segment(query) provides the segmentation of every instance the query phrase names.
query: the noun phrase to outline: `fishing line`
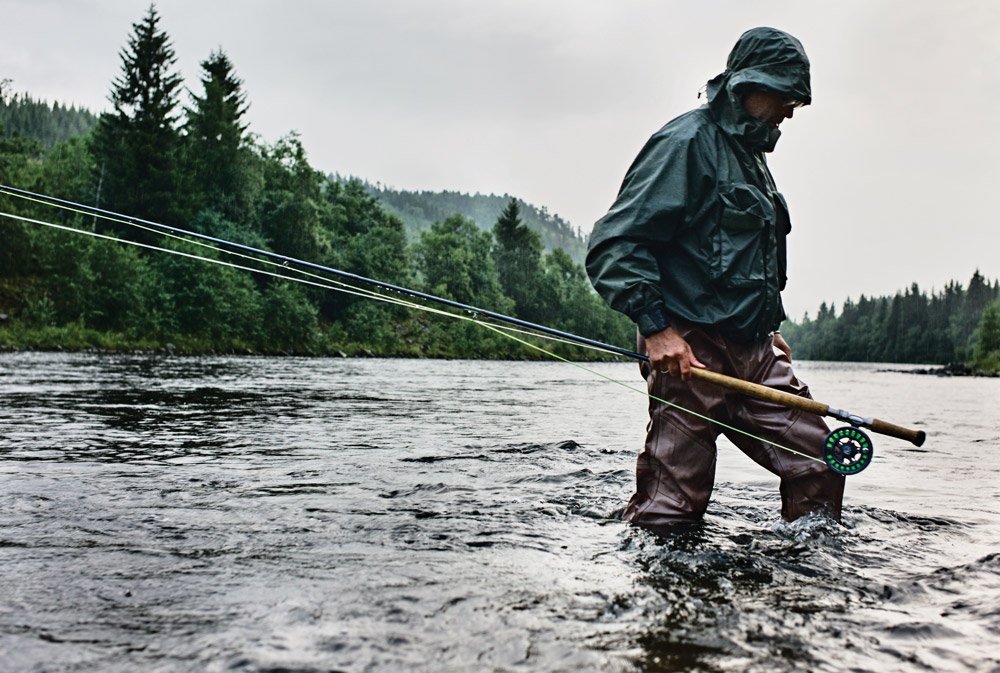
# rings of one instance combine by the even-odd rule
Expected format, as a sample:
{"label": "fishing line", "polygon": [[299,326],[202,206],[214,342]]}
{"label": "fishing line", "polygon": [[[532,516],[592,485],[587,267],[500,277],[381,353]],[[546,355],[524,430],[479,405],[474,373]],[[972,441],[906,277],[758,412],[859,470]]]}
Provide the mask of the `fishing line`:
{"label": "fishing line", "polygon": [[[278,267],[351,289],[348,293],[389,302],[390,298],[370,290],[309,272],[301,268],[289,266],[289,262],[300,264],[370,283],[387,290],[438,302],[467,312],[481,322],[494,316],[522,326],[517,328],[507,324],[491,323],[497,328],[609,354],[630,355],[627,350],[574,335],[561,336],[563,332],[456,302],[311,263],[205,235],[143,220],[49,196],[0,185],[0,193],[38,204],[138,228],[145,231],[198,245],[219,252]],[[400,298],[392,298],[391,302],[403,306],[451,316],[455,314]],[[247,255],[228,249],[202,242],[203,240],[241,248],[257,253],[283,259],[282,263]],[[336,287],[320,286],[337,291]],[[180,236],[170,232],[177,232],[186,235]]]}
{"label": "fishing line", "polygon": [[[207,262],[219,265],[319,287],[325,289],[344,292],[358,296],[367,297],[363,293],[337,287],[313,281],[283,275],[261,269],[246,266],[185,252],[129,240],[58,224],[0,211],[0,216],[24,222],[80,234],[96,238],[134,246]],[[388,302],[394,302],[399,301],[389,296],[382,299]]]}
{"label": "fishing line", "polygon": [[[804,458],[825,464],[824,460],[800,452],[767,439],[730,425],[664,399],[647,391],[611,377],[554,353],[510,334],[504,334],[509,338],[558,360],[633,391],[674,408],[715,424],[721,427],[741,434]],[[482,323],[485,328],[496,330],[496,326],[490,324]]]}
{"label": "fishing line", "polygon": [[[101,212],[92,212],[75,207],[67,203],[49,201],[26,194],[17,193],[0,186],[0,193],[17,197],[30,202],[133,227],[152,233],[251,261],[281,268],[305,276],[321,280],[351,290],[345,293],[395,304],[405,307],[423,310],[435,314],[459,317],[460,315],[398,297],[390,297],[366,288],[356,286],[289,265],[287,261],[282,263],[249,255],[210,244],[203,241],[150,227],[130,219],[125,219]],[[501,330],[523,334],[593,351],[611,354],[618,354],[614,351],[596,344],[583,343],[543,332],[495,323],[489,323]],[[338,291],[338,288],[322,285],[324,289]],[[126,239],[112,238],[110,240],[128,243]],[[296,279],[279,275],[277,277],[292,281]],[[253,271],[238,265],[233,268]],[[74,229],[74,231],[86,234],[85,230]],[[154,246],[152,249],[168,251]],[[477,322],[486,323],[480,317]]]}
{"label": "fishing line", "polygon": [[466,316],[410,301],[402,298],[385,295],[365,288],[361,288],[269,260],[263,260],[240,253],[215,247],[202,242],[167,233],[122,220],[114,220],[126,224],[130,224],[144,230],[223,253],[274,266],[324,281],[316,282],[185,252],[107,235],[0,211],[0,216],[25,222],[81,234],[93,237],[207,262],[282,279],[291,282],[298,282],[324,289],[375,300],[408,308],[422,310],[432,314],[446,316],[493,327],[500,330],[551,340],[572,346],[608,353],[608,351],[554,336],[506,325],[491,323],[473,315]]}
{"label": "fishing line", "polygon": [[[333,283],[342,287],[354,290],[362,296],[368,296],[374,293],[370,290],[351,285],[295,267],[291,267],[287,263],[280,263],[212,245],[202,241],[159,230],[139,223],[135,221],[120,218],[101,213],[93,213],[67,205],[54,203],[25,195],[12,193],[0,188],[0,192],[42,205],[53,207],[79,214],[134,227],[138,229],[215,251],[260,263],[285,269],[306,276]],[[125,243],[130,241],[113,238],[109,239]],[[153,249],[168,251],[154,246]],[[85,230],[74,229],[84,234]],[[34,222],[38,224],[45,224],[41,222]],[[335,289],[324,286],[327,289]]]}
{"label": "fishing line", "polygon": [[[808,455],[664,399],[647,391],[611,377],[516,336],[517,333],[564,343],[612,354],[613,352],[550,335],[486,321],[476,315],[463,315],[396,297],[388,296],[369,289],[360,288],[299,269],[268,260],[261,259],[141,225],[137,223],[105,216],[100,217],[205,248],[292,271],[324,281],[318,282],[181,251],[107,235],[0,211],[0,216],[10,219],[80,234],[100,239],[166,253],[299,283],[410,308],[478,324],[500,335],[581,370],[728,430],[744,435],[795,455],[824,464],[822,459]],[[92,214],[73,208],[63,208],[84,215]],[[56,205],[35,199],[28,199],[44,205]]]}

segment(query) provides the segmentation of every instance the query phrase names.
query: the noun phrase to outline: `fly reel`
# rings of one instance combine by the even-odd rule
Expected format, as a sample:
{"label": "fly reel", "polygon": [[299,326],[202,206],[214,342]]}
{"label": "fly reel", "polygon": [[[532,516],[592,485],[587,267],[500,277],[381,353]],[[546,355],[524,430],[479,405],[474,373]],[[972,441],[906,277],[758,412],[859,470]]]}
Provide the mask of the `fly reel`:
{"label": "fly reel", "polygon": [[834,430],[825,438],[823,456],[826,465],[833,471],[843,475],[851,475],[859,473],[869,465],[873,456],[873,445],[868,435],[855,426],[845,426]]}

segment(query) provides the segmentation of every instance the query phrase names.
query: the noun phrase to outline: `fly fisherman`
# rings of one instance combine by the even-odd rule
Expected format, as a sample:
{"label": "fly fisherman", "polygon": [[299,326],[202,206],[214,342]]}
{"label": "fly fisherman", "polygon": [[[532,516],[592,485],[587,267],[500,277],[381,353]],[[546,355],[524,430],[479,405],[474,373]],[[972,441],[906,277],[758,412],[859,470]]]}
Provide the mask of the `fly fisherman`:
{"label": "fly fisherman", "polygon": [[[691,367],[701,367],[808,397],[808,388],[792,373],[790,347],[777,330],[785,316],[780,295],[786,280],[786,236],[791,228],[786,201],[776,188],[763,154],[774,149],[783,119],[792,118],[794,108],[811,103],[809,61],[799,40],[781,31],[764,27],[744,32],[729,55],[726,70],[707,83],[707,104],[672,120],[652,136],[629,169],[613,207],[596,224],[589,243],[587,270],[596,289],[613,308],[626,314],[638,325],[640,351],[650,356],[642,368],[650,394],[807,455],[819,457],[828,429],[821,417],[744,396],[691,377]],[[781,515],[789,521],[814,511],[839,519],[845,479],[824,465],[651,399],[646,444],[637,461],[637,489],[622,515],[626,521],[653,529],[701,519],[709,503],[716,465],[716,439],[721,432],[754,461],[780,477]]]}

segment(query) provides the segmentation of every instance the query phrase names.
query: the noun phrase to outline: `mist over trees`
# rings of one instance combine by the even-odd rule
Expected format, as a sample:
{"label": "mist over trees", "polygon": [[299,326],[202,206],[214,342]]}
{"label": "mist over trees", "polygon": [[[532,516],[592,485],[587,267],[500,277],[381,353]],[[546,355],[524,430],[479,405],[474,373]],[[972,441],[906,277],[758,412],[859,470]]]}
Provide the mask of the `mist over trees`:
{"label": "mist over trees", "polygon": [[[269,144],[252,135],[245,120],[249,99],[233,63],[221,48],[201,60],[196,89],[185,93],[173,46],[153,5],[131,32],[121,53],[121,70],[110,86],[111,110],[97,119],[85,112],[33,102],[28,96],[4,96],[3,119],[17,121],[0,132],[0,182],[249,245],[522,317],[627,346],[634,330],[628,320],[607,308],[591,289],[580,266],[559,249],[545,254],[538,234],[524,227],[516,200],[507,198],[506,219],[496,225],[500,238],[460,213],[447,213],[408,237],[406,225],[373,195],[370,185],[327,175],[310,166],[306,150],[294,132]],[[4,243],[0,253],[0,346],[45,348],[166,348],[186,352],[235,351],[474,357],[537,357],[536,352],[477,325],[184,257],[143,249],[3,218],[0,222]],[[231,259],[204,245],[107,220],[6,196],[1,198],[6,212],[224,261]],[[557,345],[562,354],[581,355],[570,347]]]}
{"label": "mist over trees", "polygon": [[[382,202],[388,211],[397,216],[403,221],[410,235],[415,236],[435,222],[442,220],[454,214],[460,214],[472,220],[482,229],[489,230],[513,197],[509,195],[483,194],[467,194],[455,191],[407,191],[365,182],[365,188]],[[550,213],[544,206],[539,208],[518,200],[521,219],[525,226],[539,235],[543,246],[547,250],[563,249],[573,259],[582,264],[586,255],[587,243],[586,237],[557,215]]]}
{"label": "mist over trees", "polygon": [[73,137],[85,135],[97,124],[98,118],[89,111],[72,106],[66,106],[56,102],[51,104],[36,100],[26,93],[7,94],[7,81],[0,83],[0,125],[10,136],[34,138],[43,149],[49,149],[58,143]]}

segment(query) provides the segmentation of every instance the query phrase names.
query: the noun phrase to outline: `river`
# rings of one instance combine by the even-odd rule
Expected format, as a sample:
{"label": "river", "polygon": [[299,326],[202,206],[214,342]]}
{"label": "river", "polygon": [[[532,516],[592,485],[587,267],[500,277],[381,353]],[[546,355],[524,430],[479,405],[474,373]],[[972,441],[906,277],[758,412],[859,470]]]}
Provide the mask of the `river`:
{"label": "river", "polygon": [[[645,398],[564,363],[11,353],[0,355],[0,671],[533,671],[992,671],[1000,664],[1000,379],[943,378],[888,371],[877,365],[800,362],[798,371],[820,401],[927,431],[923,448],[874,434],[875,459],[865,472],[848,478],[843,526],[811,517],[789,524],[778,519],[777,480],[720,439],[717,488],[704,525],[666,538],[622,525],[617,518],[632,489],[634,464],[645,426]],[[608,376],[642,386],[634,363],[587,365]]]}

